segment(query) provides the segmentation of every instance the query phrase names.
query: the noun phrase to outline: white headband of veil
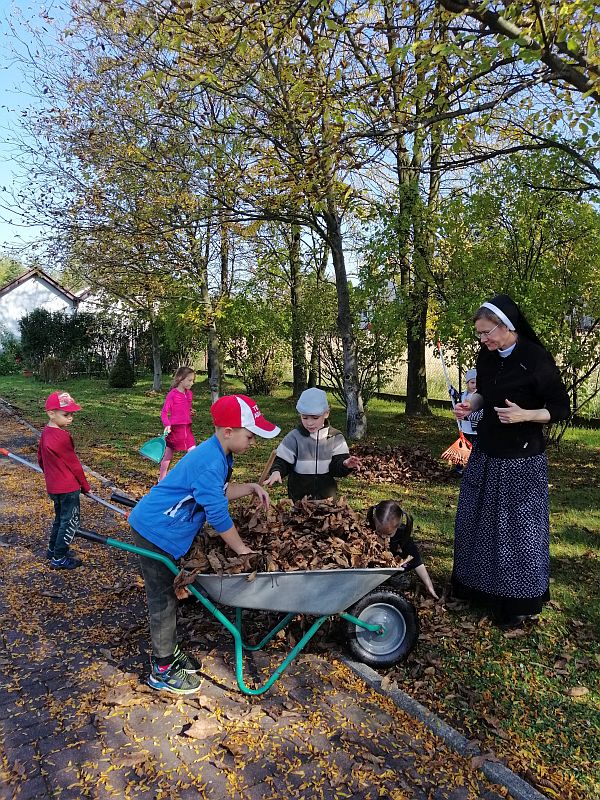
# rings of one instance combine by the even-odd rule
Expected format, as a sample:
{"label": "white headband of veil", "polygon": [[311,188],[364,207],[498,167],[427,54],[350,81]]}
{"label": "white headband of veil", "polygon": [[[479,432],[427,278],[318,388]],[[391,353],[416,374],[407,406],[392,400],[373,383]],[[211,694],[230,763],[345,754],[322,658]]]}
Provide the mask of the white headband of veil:
{"label": "white headband of veil", "polygon": [[515,326],[508,317],[501,309],[489,302],[484,302],[481,307],[486,308],[494,313],[508,329],[508,330],[513,331],[515,330]]}

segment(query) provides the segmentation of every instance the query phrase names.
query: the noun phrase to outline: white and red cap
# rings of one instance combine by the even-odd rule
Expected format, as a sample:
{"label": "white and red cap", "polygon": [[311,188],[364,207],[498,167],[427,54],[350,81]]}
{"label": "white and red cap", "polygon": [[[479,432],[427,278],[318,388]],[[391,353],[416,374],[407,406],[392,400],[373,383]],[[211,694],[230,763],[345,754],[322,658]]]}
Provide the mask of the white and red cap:
{"label": "white and red cap", "polygon": [[239,394],[222,396],[210,408],[211,415],[215,426],[220,427],[245,428],[251,432],[264,438],[272,438],[280,434],[280,428],[267,420],[261,413],[255,401],[250,397]]}
{"label": "white and red cap", "polygon": [[56,410],[64,412],[73,412],[81,410],[81,406],[77,404],[68,392],[54,392],[49,395],[45,403],[45,408],[47,411]]}

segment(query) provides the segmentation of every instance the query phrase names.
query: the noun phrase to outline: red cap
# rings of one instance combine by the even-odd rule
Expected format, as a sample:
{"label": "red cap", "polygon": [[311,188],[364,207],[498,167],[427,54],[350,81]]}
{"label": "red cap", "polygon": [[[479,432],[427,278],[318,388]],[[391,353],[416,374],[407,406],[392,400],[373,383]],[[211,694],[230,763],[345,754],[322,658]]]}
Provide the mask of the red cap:
{"label": "red cap", "polygon": [[221,397],[211,406],[210,410],[215,426],[221,427],[244,428],[264,438],[272,438],[280,434],[280,428],[266,420],[253,399],[244,395],[235,394]]}
{"label": "red cap", "polygon": [[45,403],[45,408],[47,411],[52,410],[58,410],[64,412],[73,412],[81,410],[81,407],[73,399],[69,393],[65,392],[53,392],[47,399]]}

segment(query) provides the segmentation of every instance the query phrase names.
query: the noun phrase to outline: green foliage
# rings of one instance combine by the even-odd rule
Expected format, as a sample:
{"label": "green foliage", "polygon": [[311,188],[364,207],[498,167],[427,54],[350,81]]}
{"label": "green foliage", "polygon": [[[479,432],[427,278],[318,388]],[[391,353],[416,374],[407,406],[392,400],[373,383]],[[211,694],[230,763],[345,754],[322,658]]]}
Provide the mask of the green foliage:
{"label": "green foliage", "polygon": [[48,384],[54,384],[65,380],[68,376],[68,371],[66,366],[62,360],[54,356],[47,356],[40,365],[39,370],[39,378],[44,382]]}
{"label": "green foliage", "polygon": [[600,366],[600,328],[595,323],[600,317],[600,214],[592,205],[562,190],[562,176],[577,169],[565,156],[534,155],[512,157],[498,167],[482,169],[475,179],[471,196],[448,202],[443,215],[443,258],[448,266],[443,287],[445,301],[440,307],[438,329],[443,339],[465,363],[475,358],[478,346],[472,335],[471,317],[482,301],[499,292],[507,292],[518,302],[541,339],[555,356],[563,371],[576,413],[598,390],[591,377]]}
{"label": "green foliage", "polygon": [[0,335],[0,375],[11,375],[16,374],[20,371],[22,364],[22,351],[20,343],[13,334],[3,331]]}
{"label": "green foliage", "polygon": [[20,262],[13,258],[5,255],[0,255],[0,286],[10,282],[26,271],[26,269]]}
{"label": "green foliage", "polygon": [[220,329],[224,337],[228,338],[228,354],[234,371],[243,381],[249,395],[270,395],[280,384],[283,378],[285,360],[289,355],[289,348],[283,335],[287,327],[287,315],[285,307],[274,299],[240,295],[231,299],[226,307]]}
{"label": "green foliage", "polygon": [[124,341],[117,354],[114,365],[110,371],[108,383],[111,388],[131,388],[135,382],[135,378],[133,368],[129,356],[127,345]]}
{"label": "green foliage", "polygon": [[44,309],[37,309],[21,319],[19,323],[21,335],[21,344],[25,360],[30,367],[37,370],[45,358],[52,356],[58,358],[66,364],[69,360],[84,356],[89,350],[91,342],[87,329],[89,315],[70,314],[65,312],[51,312]]}

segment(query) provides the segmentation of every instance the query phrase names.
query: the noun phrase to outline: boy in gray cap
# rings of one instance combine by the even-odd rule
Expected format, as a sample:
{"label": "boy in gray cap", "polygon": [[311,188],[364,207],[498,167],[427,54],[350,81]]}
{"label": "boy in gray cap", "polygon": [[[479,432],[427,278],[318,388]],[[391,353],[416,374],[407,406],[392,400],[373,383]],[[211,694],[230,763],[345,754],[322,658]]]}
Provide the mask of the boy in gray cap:
{"label": "boy in gray cap", "polygon": [[277,482],[281,483],[285,476],[288,480],[288,496],[296,502],[306,496],[315,499],[320,499],[337,496],[337,484],[335,478],[346,476],[361,464],[356,456],[350,456],[348,446],[342,433],[329,425],[328,419],[330,411],[326,393],[319,388],[309,388],[300,395],[296,407],[300,417],[300,424],[285,436],[276,451],[276,456],[269,476],[263,486],[270,486]]}

